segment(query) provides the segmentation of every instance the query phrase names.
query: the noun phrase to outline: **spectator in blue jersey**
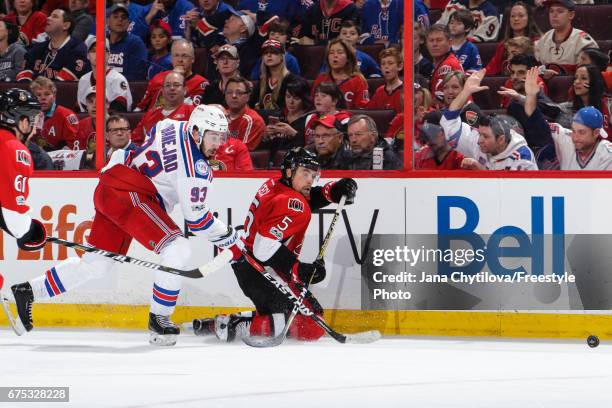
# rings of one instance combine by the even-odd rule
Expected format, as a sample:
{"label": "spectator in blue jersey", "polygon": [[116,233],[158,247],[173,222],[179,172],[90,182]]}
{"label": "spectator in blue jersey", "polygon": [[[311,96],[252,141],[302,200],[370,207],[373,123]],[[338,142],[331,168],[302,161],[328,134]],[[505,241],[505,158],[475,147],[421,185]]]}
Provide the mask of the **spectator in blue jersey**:
{"label": "spectator in blue jersey", "polygon": [[[110,7],[115,4],[121,4],[125,5],[128,9],[129,20],[128,31],[130,33],[136,35],[145,41],[148,32],[148,28],[146,23],[144,20],[145,14],[145,8],[143,5],[127,0],[112,0],[111,4],[107,8],[107,18]],[[137,24],[134,22],[140,22]],[[94,23],[95,26],[95,20]]]}
{"label": "spectator in blue jersey", "polygon": [[226,21],[232,14],[230,6],[221,0],[198,0],[199,7],[186,13],[189,21],[186,27],[185,34],[185,38],[193,43],[195,47],[203,47],[209,49],[213,48],[219,35],[222,31]]}
{"label": "spectator in blue jersey", "polygon": [[108,66],[122,73],[127,80],[144,80],[146,76],[146,70],[147,52],[146,47],[142,40],[138,36],[128,33],[129,19],[129,12],[127,6],[120,3],[112,6],[109,11],[108,22],[108,36],[110,44],[110,53]]}
{"label": "spectator in blue jersey", "polygon": [[449,19],[448,27],[451,37],[451,49],[461,64],[465,72],[470,73],[482,69],[482,63],[478,49],[474,44],[467,40],[467,36],[474,26],[474,21],[471,12],[465,9],[461,9],[452,13]]}
{"label": "spectator in blue jersey", "polygon": [[194,4],[187,0],[154,0],[152,3],[145,7],[144,12],[145,13],[144,20],[146,27],[136,27],[137,25],[142,24],[142,20],[135,21],[135,29],[140,31],[149,29],[151,23],[156,19],[162,19],[168,23],[172,30],[173,38],[183,38],[185,34],[185,30],[188,18],[187,13],[195,8]]}
{"label": "spectator in blue jersey", "polygon": [[[383,76],[378,63],[368,54],[357,49],[356,46],[359,40],[360,33],[357,24],[351,20],[346,20],[342,22],[339,37],[352,47],[355,50],[358,67],[365,78],[379,78]],[[319,72],[323,72],[327,71],[327,64],[324,60]]]}
{"label": "spectator in blue jersey", "polygon": [[414,5],[414,15],[413,13],[414,21],[425,27],[423,28],[428,28],[430,25],[429,8],[424,4],[422,0],[415,0]]}
{"label": "spectator in blue jersey", "polygon": [[414,25],[413,30],[413,60],[415,75],[421,75],[430,80],[434,69],[433,62],[424,55],[429,55],[425,45],[426,39],[426,30],[420,25]]}
{"label": "spectator in blue jersey", "polygon": [[88,0],[70,0],[68,4],[70,12],[74,21],[74,25],[70,35],[77,40],[84,41],[92,31],[93,24],[94,22],[92,17],[87,10],[89,2]]}
{"label": "spectator in blue jersey", "polygon": [[399,43],[401,35],[400,36],[401,28],[404,23],[404,0],[367,0],[360,12],[362,31],[364,35],[368,34],[367,39],[362,42],[363,44],[381,43],[386,45]]}
{"label": "spectator in blue jersey", "polygon": [[[289,29],[289,21],[282,19],[277,19],[270,24],[268,32],[268,39],[277,40],[283,47],[287,47],[287,42],[290,36]],[[297,58],[287,51],[285,51],[285,65],[290,72],[296,75],[301,75],[301,72]],[[261,57],[256,62],[250,77],[251,80],[258,80],[261,72]]]}
{"label": "spectator in blue jersey", "polygon": [[149,39],[148,37],[149,53],[147,72],[147,79],[150,80],[158,73],[172,69],[171,55],[170,51],[172,43],[172,34],[170,26],[164,20],[155,20],[151,25]]}
{"label": "spectator in blue jersey", "polygon": [[495,6],[489,0],[451,0],[447,5],[440,18],[436,23],[446,25],[452,13],[459,9],[466,9],[473,15],[474,21],[474,26],[469,34],[469,38],[473,41],[478,42],[493,41],[497,40],[500,24],[499,14]]}

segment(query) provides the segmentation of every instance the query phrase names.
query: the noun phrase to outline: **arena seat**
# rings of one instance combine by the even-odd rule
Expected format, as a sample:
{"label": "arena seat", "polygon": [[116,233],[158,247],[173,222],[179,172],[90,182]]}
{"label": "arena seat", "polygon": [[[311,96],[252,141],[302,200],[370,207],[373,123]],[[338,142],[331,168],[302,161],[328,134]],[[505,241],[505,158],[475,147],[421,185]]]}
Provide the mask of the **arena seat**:
{"label": "arena seat", "polygon": [[208,60],[208,54],[206,48],[195,48],[195,55],[194,62],[192,68],[193,72],[202,76],[206,77],[207,64]]}
{"label": "arena seat", "polygon": [[130,81],[129,84],[134,106],[141,101],[146,91],[147,85],[148,85],[148,81]]}
{"label": "arena seat", "polygon": [[250,152],[250,156],[255,169],[269,169],[270,154],[270,150],[256,150]]}
{"label": "arena seat", "polygon": [[572,84],[574,79],[573,76],[557,76],[552,78],[547,82],[548,90],[548,95],[553,101],[558,103],[568,101],[568,91],[572,88]]}
{"label": "arena seat", "polygon": [[480,54],[483,67],[486,66],[493,57],[497,48],[498,42],[483,42],[481,43],[475,43],[478,49]]}
{"label": "arena seat", "polygon": [[366,45],[357,45],[357,49],[369,55],[376,61],[379,63],[379,53],[384,49],[384,45],[382,44],[370,44]]}
{"label": "arena seat", "polygon": [[[608,53],[612,48],[612,38],[611,39],[603,40],[598,40],[597,42],[599,47],[603,52]],[[612,37],[612,35],[611,33],[610,37]]]}
{"label": "arena seat", "polygon": [[[606,40],[610,38],[610,26],[612,26],[612,5],[609,4],[605,5],[587,5],[577,6],[575,16],[573,23],[574,27],[581,29],[587,32],[597,40]],[[547,9],[543,8],[538,8],[534,14],[535,20],[542,31],[545,32],[551,29],[548,19]]]}
{"label": "arena seat", "polygon": [[378,88],[379,87],[385,83],[383,78],[369,78],[367,79],[369,94],[370,98],[372,97]]}
{"label": "arena seat", "polygon": [[508,80],[508,76],[488,76],[483,79],[482,84],[487,86],[490,88],[488,90],[479,92],[473,95],[474,102],[482,109],[499,109],[501,99],[497,92],[502,85]]}
{"label": "arena seat", "polygon": [[122,115],[126,117],[126,119],[128,119],[130,126],[131,129],[133,130],[140,121],[142,117],[145,114],[142,112],[130,112],[128,113],[123,113]]}
{"label": "arena seat", "polygon": [[280,168],[280,164],[281,164],[287,152],[286,150],[277,150],[271,159],[272,163],[272,167],[270,168]]}
{"label": "arena seat", "polygon": [[395,116],[395,112],[392,110],[349,110],[353,115],[360,114],[364,114],[370,116],[376,123],[377,128],[380,134],[385,134],[388,129],[390,123]]}
{"label": "arena seat", "polygon": [[296,57],[297,61],[298,60],[302,75],[305,79],[315,79],[318,74],[324,58],[325,52],[325,46],[317,46],[313,45],[309,46],[303,45],[293,46],[289,51]]}
{"label": "arena seat", "polygon": [[[73,110],[78,110],[77,101],[77,97],[78,81],[54,81],[57,88],[57,96],[56,100],[58,104]],[[0,82],[0,90],[4,90],[12,88],[17,88],[30,90],[30,83],[20,82]]]}

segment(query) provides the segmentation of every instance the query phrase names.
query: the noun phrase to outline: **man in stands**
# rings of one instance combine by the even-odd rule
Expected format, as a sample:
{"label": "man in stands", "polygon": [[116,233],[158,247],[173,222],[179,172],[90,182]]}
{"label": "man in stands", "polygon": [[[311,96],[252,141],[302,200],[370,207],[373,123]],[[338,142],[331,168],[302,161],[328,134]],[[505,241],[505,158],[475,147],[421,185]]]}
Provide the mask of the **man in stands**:
{"label": "man in stands", "polygon": [[108,62],[108,66],[121,72],[128,81],[140,80],[144,80],[146,76],[146,71],[147,51],[144,43],[138,36],[128,33],[128,26],[130,25],[128,7],[124,4],[115,4],[109,9],[108,22],[108,26],[110,46],[110,54]]}
{"label": "man in stands", "polygon": [[546,67],[562,74],[574,74],[580,51],[585,48],[599,48],[594,39],[587,33],[572,26],[572,20],[574,19],[576,6],[572,0],[548,0],[544,3],[548,9],[549,22],[552,28],[541,37],[535,44],[535,51],[537,60],[546,65]]}
{"label": "man in stands", "polygon": [[321,169],[347,169],[350,158],[350,151],[347,145],[344,141],[344,136],[340,129],[343,126],[337,120],[334,115],[324,115],[316,120],[314,124],[314,148],[317,155],[317,159],[321,165]]}
{"label": "man in stands", "polygon": [[173,70],[169,70],[161,72],[154,77],[148,84],[146,92],[142,99],[137,105],[137,111],[144,111],[149,110],[161,104],[162,93],[162,89],[165,77],[172,72],[177,72],[183,75],[185,79],[185,103],[193,105],[199,105],[208,85],[208,80],[200,75],[193,72],[192,69],[195,57],[195,51],[191,43],[183,39],[173,41],[171,52]]}
{"label": "man in stands", "polygon": [[[106,70],[105,91],[106,100],[109,102],[109,112],[126,112],[131,110],[132,104],[132,97],[128,82],[122,74],[108,66]],[[87,57],[92,67],[91,71],[82,76],[79,81],[77,93],[77,100],[81,112],[87,112],[86,93],[91,87],[96,87],[96,67],[97,63],[96,56],[96,37],[90,36],[86,42],[88,49]],[[110,49],[108,40],[106,38],[105,43],[105,60],[108,61]]]}
{"label": "man in stands", "polygon": [[474,93],[488,89],[488,87],[479,85],[486,74],[484,69],[471,75],[466,81],[462,90],[451,103],[448,110],[444,110],[440,123],[451,146],[467,157],[462,161],[462,167],[466,169],[513,170],[538,170],[534,155],[523,136],[514,131],[505,120],[491,115],[480,116],[478,123],[478,128],[472,128],[460,119],[461,110]]}
{"label": "man in stands", "polygon": [[436,100],[441,103],[444,97],[443,92],[443,79],[449,72],[456,71],[464,72],[459,61],[451,51],[451,38],[447,26],[436,24],[431,26],[427,32],[426,43],[427,49],[433,59],[434,69],[431,81],[431,90],[432,96],[435,96]]}
{"label": "man in stands", "polygon": [[86,155],[83,168],[95,169],[95,163],[94,159],[96,142],[96,91],[95,86],[90,86],[86,93],[86,106],[88,114],[87,118],[82,118],[79,122],[77,133],[78,150],[86,150],[85,155]]}
{"label": "man in stands", "polygon": [[31,87],[32,92],[39,101],[45,117],[43,127],[41,131],[37,136],[37,143],[47,151],[54,151],[66,147],[73,150],[78,150],[84,148],[78,143],[77,134],[79,121],[75,113],[66,107],[56,104],[57,89],[53,81],[45,77],[38,77],[32,82]]}
{"label": "man in stands", "polygon": [[318,0],[307,10],[299,36],[300,45],[325,45],[330,40],[339,36],[342,21],[346,20],[359,21],[359,13],[354,3],[350,0]]}
{"label": "man in stands", "polygon": [[[235,46],[238,51],[240,61],[239,70],[243,77],[248,78],[256,62],[260,55],[260,48],[265,38],[258,34],[256,35],[257,28],[255,15],[251,13],[245,13],[231,9],[232,15],[226,20],[223,28],[222,35],[218,40],[223,43]],[[208,75],[214,78],[217,74],[213,68],[214,61],[212,58],[216,50],[213,48],[209,58]]]}
{"label": "man in stands", "polygon": [[44,42],[36,44],[26,53],[26,59],[25,70],[17,74],[17,81],[29,82],[40,76],[61,81],[76,81],[90,69],[86,56],[87,51],[84,43],[70,36],[70,32],[74,23],[70,15],[65,10],[55,9],[47,19],[45,30],[50,39]]}
{"label": "man in stands", "polygon": [[179,121],[187,121],[195,105],[185,104],[185,94],[184,77],[178,72],[171,71],[165,76],[161,93],[161,105],[157,106],[146,111],[144,115],[132,132],[132,138],[133,142],[139,145],[143,142],[147,134],[155,124],[164,119],[171,119]]}
{"label": "man in stands", "polygon": [[106,121],[106,139],[109,148],[106,152],[106,158],[108,162],[115,150],[122,149],[126,151],[131,151],[136,149],[138,147],[130,140],[130,125],[128,120],[124,117],[120,115],[110,115]]}
{"label": "man in stands", "polygon": [[603,128],[604,124],[604,118],[600,111],[591,106],[582,108],[573,116],[572,129],[566,129],[555,123],[551,123],[549,127],[537,105],[537,97],[539,90],[537,82],[538,72],[537,68],[533,68],[529,71],[525,84],[526,95],[525,106],[525,113],[529,119],[528,126],[540,130],[536,134],[541,140],[530,140],[530,143],[536,143],[541,145],[554,144],[559,165],[562,170],[612,170],[612,144],[607,139],[608,135]]}
{"label": "man in stands", "polygon": [[260,143],[265,131],[265,122],[256,111],[248,107],[248,103],[252,90],[252,86],[250,82],[242,77],[232,77],[227,82],[225,90],[225,99],[228,111],[229,129],[229,135],[242,141],[248,148],[251,151],[257,148]]}
{"label": "man in stands", "polygon": [[215,60],[216,69],[221,77],[213,80],[206,88],[202,103],[209,104],[225,104],[225,97],[224,92],[228,79],[233,77],[240,76],[240,72],[238,71],[240,61],[238,51],[233,45],[226,44],[218,48]]}
{"label": "man in stands", "polygon": [[88,12],[87,8],[89,4],[89,0],[70,0],[68,3],[68,7],[71,13],[72,18],[74,21],[74,27],[70,34],[74,38],[81,41],[85,41],[89,34],[91,33],[94,26],[94,19]]}
{"label": "man in stands", "polygon": [[451,0],[446,6],[440,18],[435,24],[447,25],[451,14],[455,11],[461,9],[468,9],[472,14],[475,25],[469,32],[468,37],[477,42],[496,41],[498,36],[500,25],[499,13],[495,6],[488,0]]}
{"label": "man in stands", "polygon": [[[400,170],[402,167],[401,159],[394,153],[386,141],[379,135],[376,124],[372,118],[367,115],[359,114],[351,117],[347,126],[348,130],[347,134],[351,155],[350,161],[348,169],[353,170],[375,170],[379,169],[390,170]],[[382,148],[382,163],[377,163],[374,153],[374,148]]]}
{"label": "man in stands", "polygon": [[[188,24],[186,14],[195,8],[193,3],[188,0],[156,0],[145,6],[143,13],[146,26],[141,29],[136,27],[137,30],[147,31],[151,24],[156,19],[162,19],[168,23],[172,30],[173,38],[182,38],[185,34],[186,24]],[[139,24],[138,20],[135,24]]]}
{"label": "man in stands", "polygon": [[446,139],[443,129],[438,125],[433,123],[425,122],[421,127],[419,131],[419,140],[424,146],[416,152],[414,162],[415,169],[428,170],[452,170],[461,169],[461,163],[463,162],[464,156],[456,150],[451,148]]}

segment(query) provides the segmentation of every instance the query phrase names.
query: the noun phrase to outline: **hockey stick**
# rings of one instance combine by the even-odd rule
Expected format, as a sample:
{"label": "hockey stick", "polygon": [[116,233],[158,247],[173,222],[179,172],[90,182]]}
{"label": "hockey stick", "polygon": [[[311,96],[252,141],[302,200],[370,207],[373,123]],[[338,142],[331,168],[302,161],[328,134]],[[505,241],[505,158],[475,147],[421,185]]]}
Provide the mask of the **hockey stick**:
{"label": "hockey stick", "polygon": [[7,317],[9,324],[15,333],[15,334],[19,336],[23,335],[26,331],[22,324],[20,319],[15,319],[15,318],[10,309],[8,302],[8,298],[6,298],[4,294],[0,289],[0,302],[5,313]]}
{"label": "hockey stick", "polygon": [[[282,332],[275,337],[244,337],[243,340],[247,345],[254,347],[272,347],[280,345],[286,337],[291,324],[295,318],[299,311],[299,307],[303,302],[313,278],[315,274],[312,274],[308,282],[302,289],[299,297],[295,303],[291,314],[288,318]],[[329,227],[323,241],[319,252],[315,262],[322,260],[324,256],[327,247],[329,243],[337,221],[346,201],[346,196],[343,195],[339,202]]]}
{"label": "hockey stick", "polygon": [[101,255],[122,263],[128,263],[156,270],[158,270],[189,278],[201,278],[209,274],[214,272],[230,262],[232,255],[231,251],[223,251],[212,260],[201,267],[190,270],[181,270],[151,262],[142,260],[89,246],[84,245],[64,240],[54,237],[47,237],[47,241],[53,243],[71,248],[75,248],[87,252]]}

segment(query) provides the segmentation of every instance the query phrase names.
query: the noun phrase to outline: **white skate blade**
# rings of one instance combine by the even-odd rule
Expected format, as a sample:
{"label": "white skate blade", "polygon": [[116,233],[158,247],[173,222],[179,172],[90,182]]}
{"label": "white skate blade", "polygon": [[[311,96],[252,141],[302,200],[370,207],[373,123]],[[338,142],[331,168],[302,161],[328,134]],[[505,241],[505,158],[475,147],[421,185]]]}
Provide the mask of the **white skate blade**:
{"label": "white skate blade", "polygon": [[174,346],[177,341],[177,335],[171,334],[173,335],[161,335],[155,332],[150,331],[150,335],[149,342],[151,345],[158,346]]}
{"label": "white skate blade", "polygon": [[19,318],[15,318],[10,309],[8,301],[4,294],[0,290],[0,301],[2,305],[2,309],[3,309],[11,327],[16,335],[21,336],[26,332],[25,328]]}

